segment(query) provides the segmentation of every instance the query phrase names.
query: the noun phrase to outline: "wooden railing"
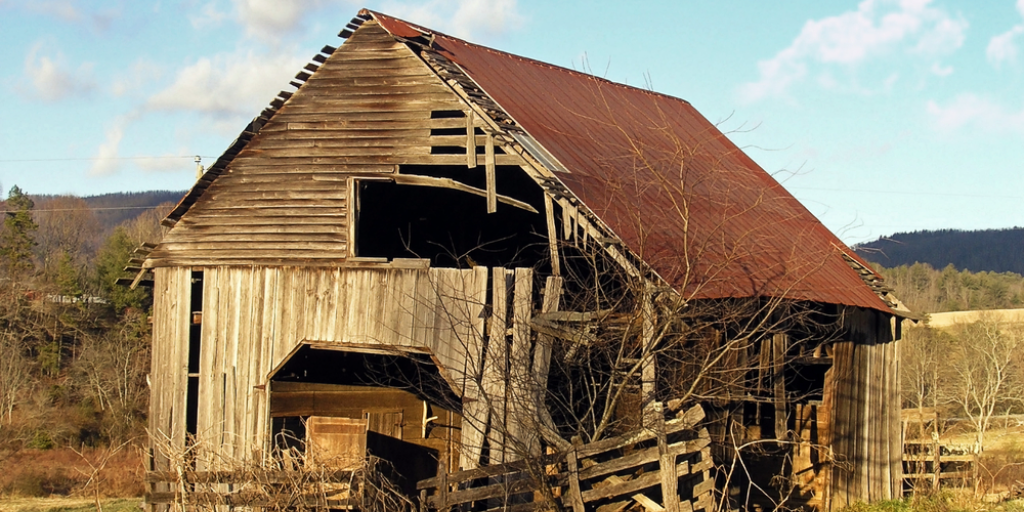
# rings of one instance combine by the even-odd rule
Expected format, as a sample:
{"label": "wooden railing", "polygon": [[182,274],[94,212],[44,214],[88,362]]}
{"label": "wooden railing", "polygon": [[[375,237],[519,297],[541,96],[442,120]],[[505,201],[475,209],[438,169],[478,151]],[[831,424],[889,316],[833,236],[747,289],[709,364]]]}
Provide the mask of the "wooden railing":
{"label": "wooden railing", "polygon": [[696,405],[680,417],[632,434],[585,444],[575,442],[572,448],[563,453],[448,474],[442,466],[437,477],[418,482],[421,510],[447,511],[457,507],[483,511],[500,509],[521,512],[548,508],[557,502],[565,509],[575,512],[620,512],[635,501],[650,511],[685,512],[712,508],[714,480],[709,476],[713,465],[709,449],[710,437],[706,429],[694,430],[694,425],[704,417],[703,409]]}

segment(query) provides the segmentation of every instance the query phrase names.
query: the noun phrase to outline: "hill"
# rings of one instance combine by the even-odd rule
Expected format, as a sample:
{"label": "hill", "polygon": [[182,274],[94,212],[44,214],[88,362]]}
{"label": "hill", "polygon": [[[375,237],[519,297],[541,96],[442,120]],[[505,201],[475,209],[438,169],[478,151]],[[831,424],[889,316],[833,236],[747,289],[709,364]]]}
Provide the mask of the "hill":
{"label": "hill", "polygon": [[[126,220],[133,219],[143,212],[163,203],[171,203],[176,204],[184,195],[186,191],[173,191],[159,190],[157,191],[110,193],[99,195],[82,197],[86,204],[93,209],[97,220],[100,226],[100,232],[107,235],[112,229]],[[29,196],[38,204],[58,196],[34,195]]]}
{"label": "hill", "polygon": [[972,231],[953,230],[921,231],[906,233],[899,233],[870,242],[856,245],[852,248],[861,256],[869,261],[888,267],[926,263],[939,270],[951,264],[957,269],[978,272],[985,271],[1001,273],[1006,271],[1024,275],[1024,228],[1015,228]]}

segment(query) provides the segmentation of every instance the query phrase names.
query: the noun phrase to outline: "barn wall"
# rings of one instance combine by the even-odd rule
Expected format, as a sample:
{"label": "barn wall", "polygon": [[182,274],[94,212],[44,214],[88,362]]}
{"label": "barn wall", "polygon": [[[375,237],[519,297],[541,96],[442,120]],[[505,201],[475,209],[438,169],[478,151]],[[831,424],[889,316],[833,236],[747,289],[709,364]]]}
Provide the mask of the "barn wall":
{"label": "barn wall", "polygon": [[[154,270],[153,340],[152,359],[150,378],[150,397],[149,430],[152,441],[157,448],[156,453],[167,452],[159,447],[183,447],[186,429],[185,423],[190,312],[190,285],[191,271],[187,268],[166,268]],[[157,457],[157,469],[167,469],[165,457]]]}
{"label": "barn wall", "polygon": [[889,316],[875,311],[849,308],[844,321],[848,338],[835,344],[830,381],[832,389],[826,391],[832,410],[830,437],[834,454],[832,476],[831,510],[838,510],[857,501],[874,501],[897,498],[901,495],[902,473],[902,445],[900,429],[900,401],[898,340]]}
{"label": "barn wall", "polygon": [[[204,269],[201,350],[198,378],[197,440],[218,454],[205,459],[212,465],[248,458],[266,448],[269,414],[265,385],[271,371],[302,341],[329,343],[382,344],[429,349],[458,394],[466,394],[466,350],[480,352],[487,290],[487,269],[330,269],[283,267],[217,267]],[[189,268],[156,269],[152,422],[153,432],[170,431],[176,447],[184,446],[185,430],[180,411],[184,410],[187,381],[188,328],[192,318],[188,310]]]}
{"label": "barn wall", "polygon": [[[465,117],[470,108],[412,51],[371,21],[337,49],[261,129],[174,226],[145,262],[147,267],[201,265],[289,264],[337,266],[352,252],[349,225],[354,218],[348,179],[353,176],[393,176],[397,165],[467,165],[467,123],[483,127],[482,121]],[[497,165],[524,163],[517,155],[492,156]],[[482,147],[476,153],[482,166],[487,162]],[[474,136],[474,144],[484,144],[485,135]]]}

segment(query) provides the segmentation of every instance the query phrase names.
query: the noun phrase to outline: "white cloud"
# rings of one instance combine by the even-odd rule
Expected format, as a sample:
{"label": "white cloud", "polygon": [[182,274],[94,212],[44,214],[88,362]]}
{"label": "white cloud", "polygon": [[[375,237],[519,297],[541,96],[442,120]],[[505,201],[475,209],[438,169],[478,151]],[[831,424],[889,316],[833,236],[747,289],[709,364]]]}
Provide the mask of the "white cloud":
{"label": "white cloud", "polygon": [[474,40],[482,41],[521,27],[526,18],[518,11],[517,0],[432,0],[419,3],[400,1],[385,2],[380,11],[453,36]]}
{"label": "white cloud", "polygon": [[271,55],[249,52],[247,53],[219,54],[211,58],[203,58],[179,71],[173,84],[150,97],[146,104],[149,110],[194,111],[222,119],[240,116],[251,117],[268,105],[278,91],[286,88],[290,78],[300,70],[306,59],[283,54]]}
{"label": "white cloud", "polygon": [[151,61],[144,59],[139,59],[127,71],[114,78],[111,84],[111,92],[115,97],[120,97],[140,89],[146,84],[160,78],[163,70],[159,65]]}
{"label": "white cloud", "polygon": [[96,87],[91,75],[92,63],[83,63],[76,69],[71,69],[62,53],[58,51],[52,56],[42,54],[42,43],[37,43],[31,47],[25,59],[24,66],[25,75],[32,81],[31,95],[47,101],[58,101],[69,97],[86,95]]}
{"label": "white cloud", "polygon": [[118,157],[119,147],[124,134],[124,128],[127,122],[126,118],[120,117],[115,120],[113,125],[106,131],[106,140],[97,148],[96,158],[88,172],[89,176],[108,176],[116,173],[120,168],[120,161]]}
{"label": "white cloud", "polygon": [[[986,49],[986,57],[991,64],[998,69],[1005,63],[1016,63],[1018,54],[1017,39],[1024,35],[1024,22],[1014,26],[1009,30],[1001,34],[992,37]],[[1018,0],[1016,4],[1016,8],[1019,14],[1024,18],[1024,0]]]}
{"label": "white cloud", "polygon": [[202,30],[217,27],[228,17],[228,13],[219,10],[216,3],[211,1],[202,6],[198,14],[188,16],[190,23],[195,30]]}
{"label": "white cloud", "polygon": [[80,24],[86,21],[92,29],[99,31],[107,31],[113,22],[119,15],[118,11],[111,9],[93,12],[84,12],[78,7],[79,2],[71,0],[36,0],[31,2],[26,2],[24,8],[32,12],[52,17],[71,24]]}
{"label": "white cloud", "polygon": [[1014,132],[1024,134],[1024,110],[1014,111],[987,98],[968,93],[957,96],[953,101],[945,105],[940,105],[934,101],[929,101],[926,106],[927,112],[934,120],[933,126],[942,131],[953,131],[969,126],[974,126],[994,132]]}
{"label": "white cloud", "polygon": [[740,86],[739,93],[741,100],[751,102],[774,96],[784,96],[791,87],[811,74],[811,67],[839,67],[850,68],[869,62],[873,58],[889,55],[902,48],[905,53],[932,56],[949,52],[962,45],[967,24],[963,19],[951,17],[942,10],[929,7],[930,0],[863,0],[856,10],[818,20],[808,20],[791,44],[772,58],[758,63],[759,80]]}
{"label": "white cloud", "polygon": [[[298,28],[303,12],[309,8],[309,2],[304,3],[298,0],[235,0],[235,5],[239,19],[250,35],[264,35],[279,36]],[[314,0],[313,4],[320,4],[319,0]]]}
{"label": "white cloud", "polygon": [[930,69],[932,73],[938,76],[947,76],[953,73],[954,69],[952,65],[946,66],[942,66],[939,62],[934,62]]}

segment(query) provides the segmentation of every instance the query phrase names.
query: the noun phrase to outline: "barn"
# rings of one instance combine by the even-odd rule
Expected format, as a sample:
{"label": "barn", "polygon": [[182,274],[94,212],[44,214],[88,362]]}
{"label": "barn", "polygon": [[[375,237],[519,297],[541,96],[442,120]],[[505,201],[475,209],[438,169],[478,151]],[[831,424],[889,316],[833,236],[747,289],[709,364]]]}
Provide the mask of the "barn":
{"label": "barn", "polygon": [[[286,469],[299,455],[305,467],[328,462],[341,471],[363,465],[368,454],[394,465],[408,506],[441,510],[459,504],[482,509],[555,503],[574,510],[671,510],[811,506],[822,510],[898,496],[902,479],[897,351],[902,314],[877,275],[770,176],[686,101],[463,41],[383,14],[364,10],[341,32],[342,45],[324,47],[200,178],[163,223],[170,228],[161,242],[144,246],[138,282],[153,286],[150,502],[183,497],[186,471],[213,476],[221,501],[245,486],[224,484],[224,475],[245,464]],[[543,478],[505,478],[531,461],[543,461]]]}

